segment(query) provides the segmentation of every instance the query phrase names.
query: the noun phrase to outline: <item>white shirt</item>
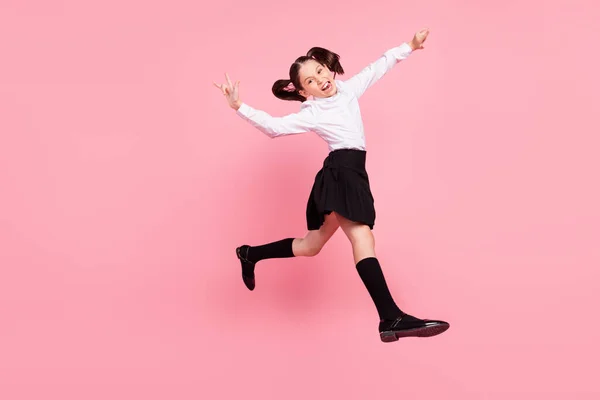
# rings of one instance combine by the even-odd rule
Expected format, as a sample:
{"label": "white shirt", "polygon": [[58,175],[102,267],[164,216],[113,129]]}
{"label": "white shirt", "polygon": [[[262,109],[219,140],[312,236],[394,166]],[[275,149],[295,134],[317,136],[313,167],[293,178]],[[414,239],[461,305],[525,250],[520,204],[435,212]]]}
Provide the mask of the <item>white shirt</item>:
{"label": "white shirt", "polygon": [[358,100],[365,91],[380,79],[400,61],[405,59],[411,54],[412,49],[406,42],[399,46],[386,51],[380,58],[346,81],[335,80],[337,88],[337,94],[327,98],[314,98],[304,101],[299,112],[280,117],[274,117],[263,111],[255,109],[244,103],[237,109],[237,114],[271,138],[313,131],[327,142],[330,151],[341,149],[351,149],[366,150],[364,129]]}

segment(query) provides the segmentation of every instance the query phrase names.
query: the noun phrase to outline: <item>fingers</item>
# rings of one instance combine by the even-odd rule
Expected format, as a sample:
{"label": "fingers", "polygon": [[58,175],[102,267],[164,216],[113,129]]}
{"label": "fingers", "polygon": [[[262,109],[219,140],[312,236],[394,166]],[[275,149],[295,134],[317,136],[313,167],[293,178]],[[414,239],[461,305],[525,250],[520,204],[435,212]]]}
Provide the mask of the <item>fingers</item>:
{"label": "fingers", "polygon": [[224,88],[223,85],[215,83],[214,81],[213,84],[223,92],[224,92]]}
{"label": "fingers", "polygon": [[227,73],[225,73],[226,81],[227,79],[227,84],[221,84],[221,85],[214,82],[213,83],[217,88],[221,89],[222,93],[226,96],[231,95],[239,90],[239,85],[240,81],[236,81],[235,85],[232,83]]}
{"label": "fingers", "polygon": [[213,83],[216,87],[220,89],[223,95],[227,95],[227,87],[224,85],[220,85],[214,82]]}

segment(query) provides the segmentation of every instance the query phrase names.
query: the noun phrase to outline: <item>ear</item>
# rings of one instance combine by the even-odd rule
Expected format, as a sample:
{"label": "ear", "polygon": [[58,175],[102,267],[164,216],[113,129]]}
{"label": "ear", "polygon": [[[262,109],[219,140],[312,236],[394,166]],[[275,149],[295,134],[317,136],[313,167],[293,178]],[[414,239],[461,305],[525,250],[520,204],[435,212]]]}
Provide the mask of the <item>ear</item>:
{"label": "ear", "polygon": [[298,93],[302,96],[306,98],[308,98],[308,96],[307,92],[303,90],[299,90]]}

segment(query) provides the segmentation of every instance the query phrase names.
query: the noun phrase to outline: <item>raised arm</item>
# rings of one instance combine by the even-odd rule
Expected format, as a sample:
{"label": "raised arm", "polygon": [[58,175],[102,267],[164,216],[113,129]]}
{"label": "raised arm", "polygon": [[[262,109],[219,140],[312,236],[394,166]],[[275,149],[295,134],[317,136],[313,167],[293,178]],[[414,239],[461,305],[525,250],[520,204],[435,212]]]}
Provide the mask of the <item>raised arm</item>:
{"label": "raised arm", "polygon": [[287,135],[303,133],[313,130],[315,125],[312,111],[309,106],[303,104],[299,112],[281,117],[274,117],[263,111],[255,109],[244,103],[239,98],[239,81],[233,84],[226,73],[227,84],[220,84],[214,83],[214,85],[220,89],[231,107],[236,110],[237,114],[265,134],[271,138]]}
{"label": "raised arm", "polygon": [[359,98],[365,91],[378,81],[398,63],[406,58],[415,50],[423,48],[423,44],[429,32],[428,29],[423,29],[415,34],[414,38],[410,42],[406,42],[399,46],[388,50],[378,59],[370,64],[354,76],[344,82],[347,89],[351,91]]}
{"label": "raised arm", "polygon": [[405,59],[411,54],[412,50],[408,44],[405,43],[400,46],[386,51],[380,58],[373,62],[349,79],[345,81],[345,87],[354,93],[358,97],[362,96],[364,92],[378,81],[400,61]]}

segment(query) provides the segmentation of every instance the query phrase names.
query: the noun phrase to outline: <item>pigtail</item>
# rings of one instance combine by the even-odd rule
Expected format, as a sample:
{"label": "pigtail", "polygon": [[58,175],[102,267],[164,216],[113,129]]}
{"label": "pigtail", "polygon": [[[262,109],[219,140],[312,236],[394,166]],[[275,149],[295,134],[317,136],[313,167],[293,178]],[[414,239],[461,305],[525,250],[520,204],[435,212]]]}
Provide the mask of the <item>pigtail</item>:
{"label": "pigtail", "polygon": [[344,71],[340,63],[340,56],[337,54],[326,49],[319,47],[313,47],[308,51],[307,56],[314,59],[327,67],[336,74],[343,75]]}
{"label": "pigtail", "polygon": [[296,88],[291,80],[287,79],[282,79],[275,82],[272,87],[272,93],[278,98],[283,100],[294,101],[299,101],[303,102],[307,100],[306,98],[298,93],[298,89]]}

